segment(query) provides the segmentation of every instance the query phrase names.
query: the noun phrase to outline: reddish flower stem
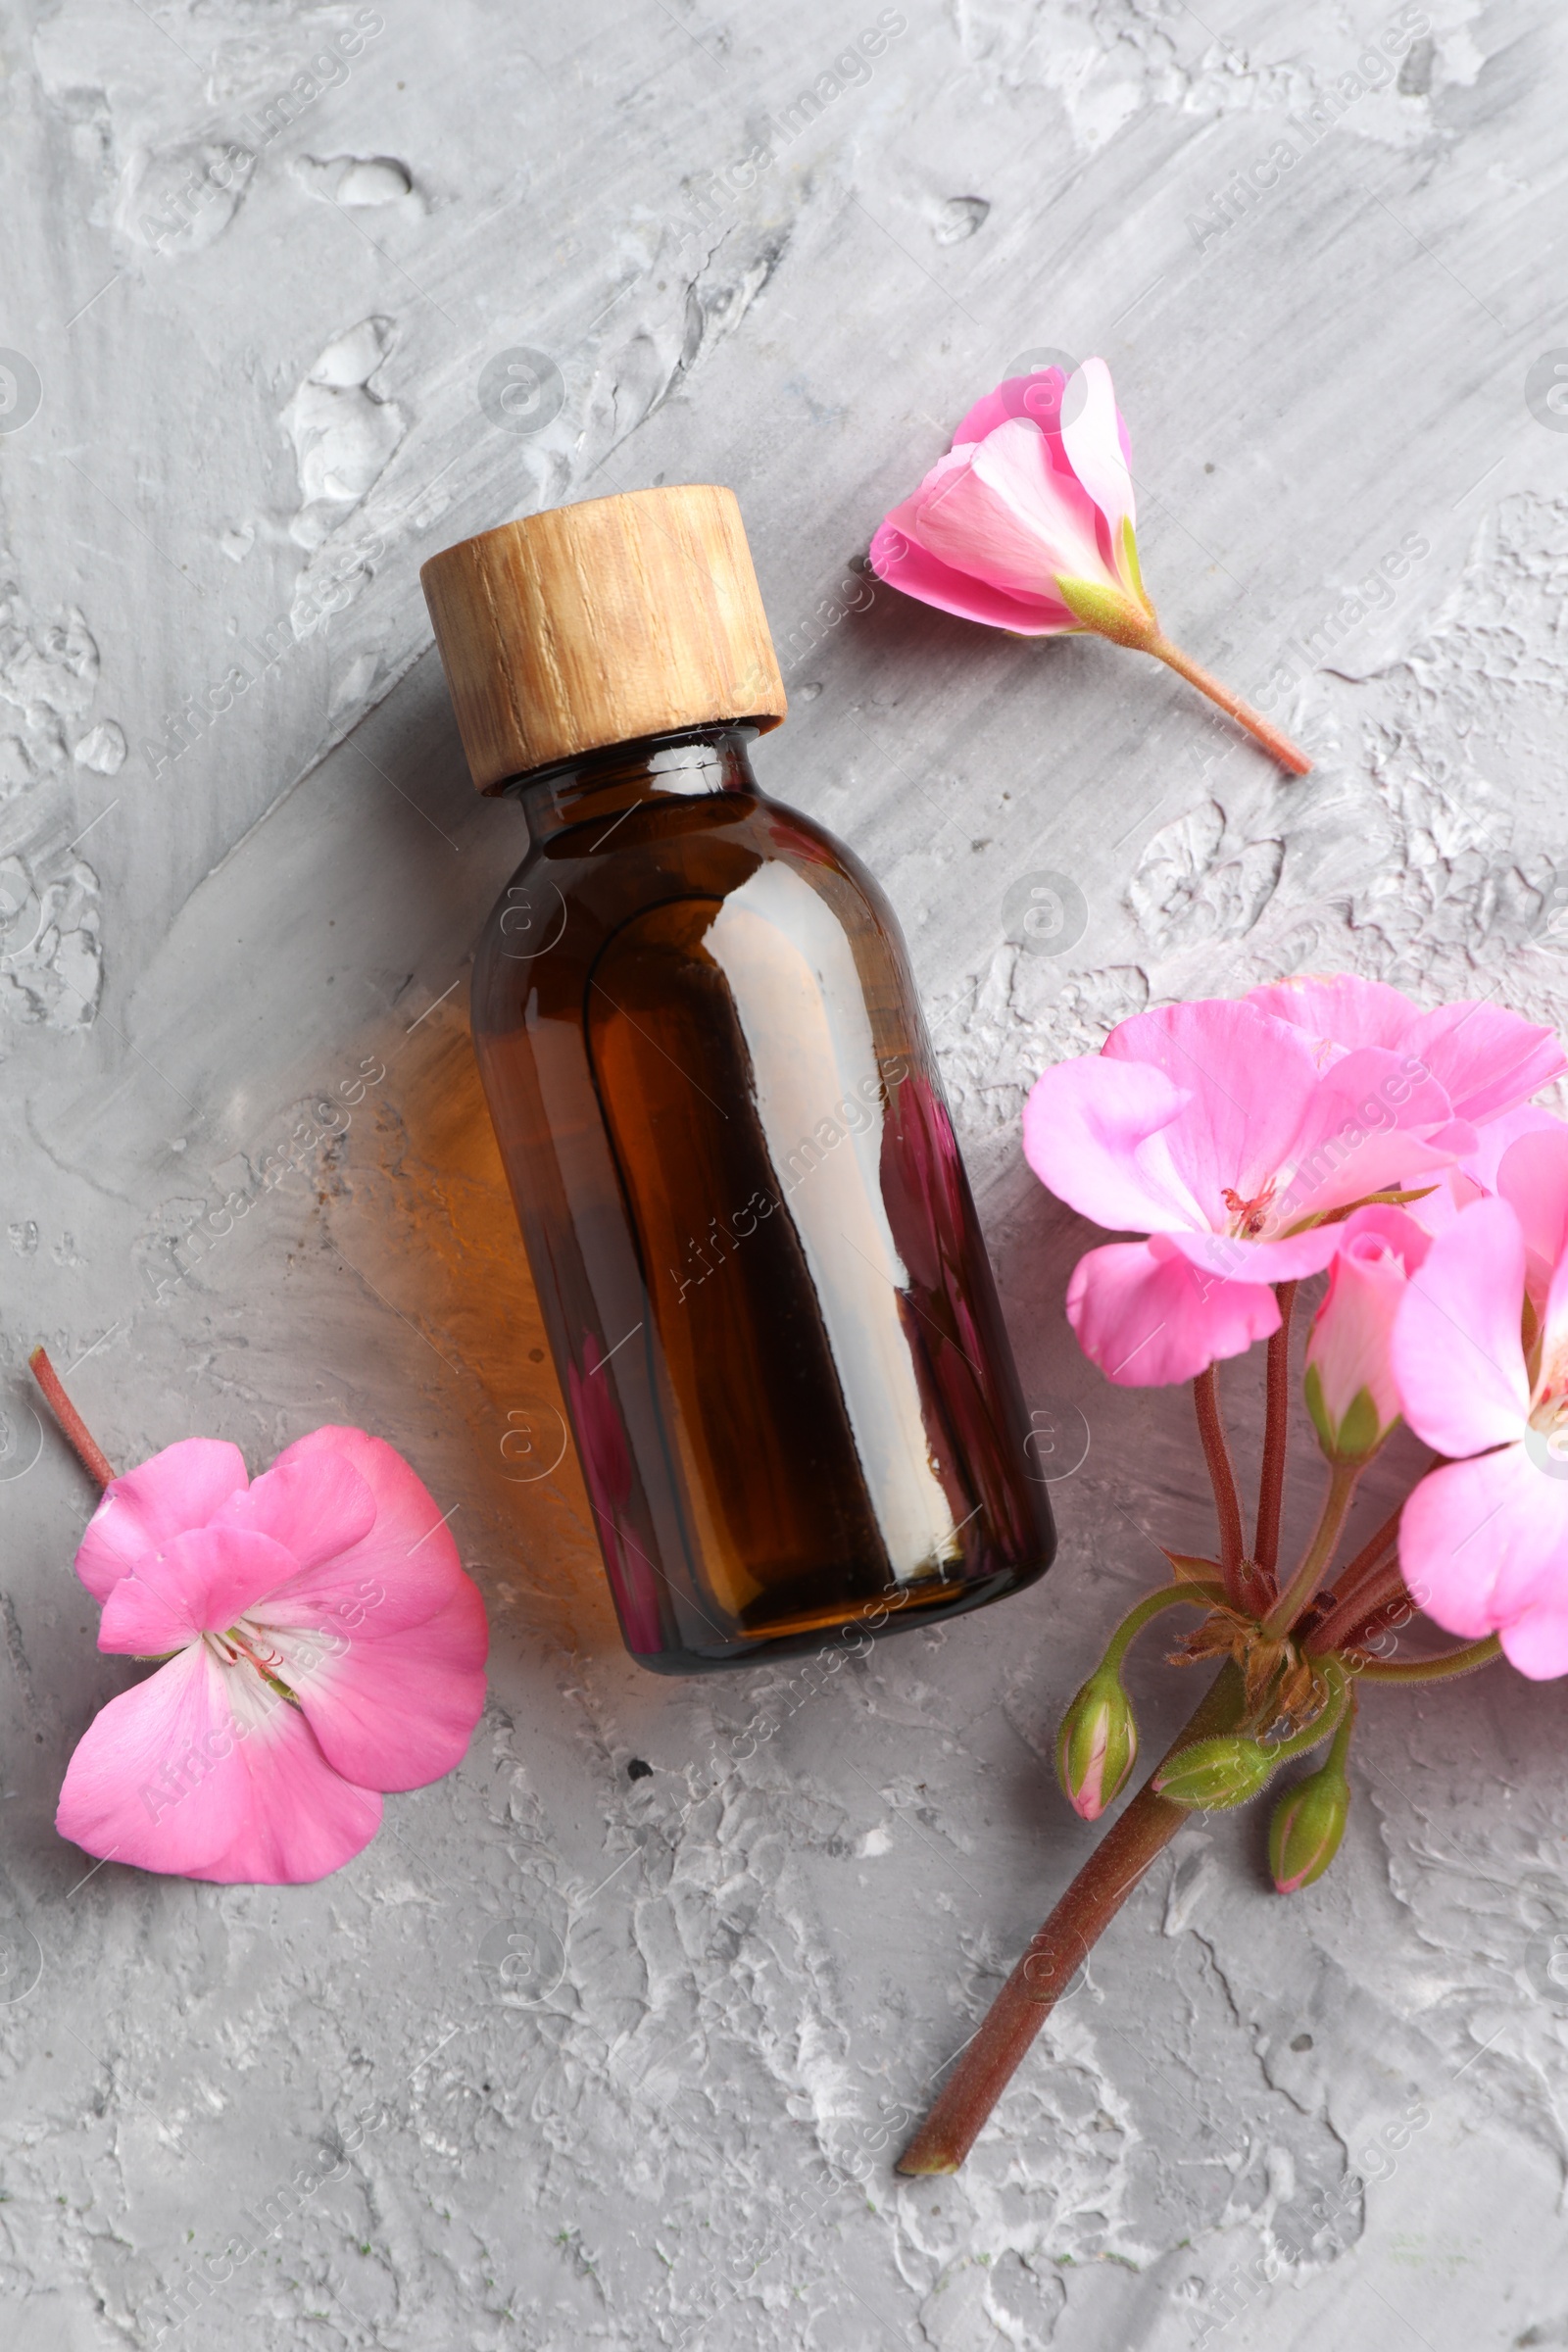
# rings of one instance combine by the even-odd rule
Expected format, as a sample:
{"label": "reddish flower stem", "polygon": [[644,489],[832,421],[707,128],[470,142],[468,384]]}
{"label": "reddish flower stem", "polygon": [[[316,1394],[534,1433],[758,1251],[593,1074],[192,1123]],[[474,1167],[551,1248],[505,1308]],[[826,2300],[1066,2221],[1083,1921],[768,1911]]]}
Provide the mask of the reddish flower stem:
{"label": "reddish flower stem", "polygon": [[1228,1594],[1233,1602],[1240,1602],[1245,1544],[1241,1501],[1220,1410],[1216,1367],[1211,1365],[1194,1380],[1194,1396],[1200,1434],[1213,1491],[1219,1525],[1221,1566]]}
{"label": "reddish flower stem", "polygon": [[1381,1563],[1384,1555],[1397,1542],[1400,1520],[1405,1503],[1400,1501],[1336,1580],[1336,1591],[1347,1599],[1352,1597],[1356,1585]]}
{"label": "reddish flower stem", "polygon": [[1314,1599],[1332,1563],[1363,1466],[1336,1461],[1330,1465],[1329,1486],[1314,1534],[1301,1561],[1261,1622],[1263,1635],[1277,1640],[1288,1634]]}
{"label": "reddish flower stem", "polygon": [[957,2171],[1045,2021],[1098,1939],[1174,1834],[1192,1818],[1190,1811],[1153,1792],[1152,1780],[1180,1747],[1235,1727],[1246,1710],[1241,1674],[1228,1662],[1158,1765],[1065,1890],[992,2005],[976,2036],[964,2047],[953,2075],[895,2169],[903,2175],[949,2175]]}
{"label": "reddish flower stem", "polygon": [[1275,1286],[1281,1320],[1279,1329],[1267,1342],[1266,1372],[1266,1422],[1253,1552],[1254,1566],[1268,1579],[1271,1598],[1278,1558],[1291,1402],[1290,1348],[1291,1322],[1298,1283],[1292,1281]]}
{"label": "reddish flower stem", "polygon": [[39,1345],[28,1357],[29,1367],[61,1429],[84,1467],[100,1488],[106,1488],[116,1475],[106,1456],[91,1436],[69,1396],[43,1347]]}
{"label": "reddish flower stem", "polygon": [[1228,689],[1211,673],[1199,664],[1158,631],[1140,648],[1167,663],[1242,725],[1290,772],[1300,775],[1310,772],[1312,762],[1268,719]]}
{"label": "reddish flower stem", "polygon": [[1319,1655],[1319,1643],[1324,1634],[1332,1634],[1334,1646],[1343,1649],[1363,1648],[1375,1635],[1401,1630],[1415,1614],[1416,1605],[1405,1588],[1401,1564],[1396,1554],[1355,1592],[1342,1609],[1336,1609],[1305,1644],[1310,1654]]}
{"label": "reddish flower stem", "polygon": [[1402,1569],[1396,1555],[1391,1560],[1388,1555],[1397,1545],[1401,1502],[1349,1564],[1334,1579],[1334,1605],[1307,1638],[1306,1646],[1313,1655],[1348,1645],[1351,1633],[1365,1625],[1367,1619],[1403,1592]]}

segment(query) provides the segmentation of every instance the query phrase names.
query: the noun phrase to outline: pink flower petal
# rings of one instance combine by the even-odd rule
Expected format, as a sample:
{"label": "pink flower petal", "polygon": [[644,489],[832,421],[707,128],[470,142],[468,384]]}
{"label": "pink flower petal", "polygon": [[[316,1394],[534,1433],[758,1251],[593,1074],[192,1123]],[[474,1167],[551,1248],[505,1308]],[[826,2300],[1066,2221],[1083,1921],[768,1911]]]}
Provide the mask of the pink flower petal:
{"label": "pink flower petal", "polygon": [[[1528,1136],[1568,1134],[1563,1122],[1543,1108],[1525,1105],[1489,1120],[1478,1132],[1476,1147],[1446,1171],[1432,1171],[1420,1180],[1425,1196],[1409,1204],[1410,1213],[1430,1235],[1446,1230],[1462,1210],[1481,1198],[1498,1193],[1501,1163],[1514,1143]],[[1538,1220],[1522,1193],[1510,1199],[1526,1230],[1527,1275],[1533,1297],[1544,1296],[1549,1281],[1551,1257],[1543,1250],[1544,1236],[1556,1229],[1551,1216]]]}
{"label": "pink flower petal", "polygon": [[1164,1235],[1156,1235],[1150,1243],[1113,1244],[1093,1250],[1080,1260],[1068,1284],[1067,1317],[1084,1351],[1115,1385],[1127,1386],[1164,1385],[1193,1378],[1216,1360],[1245,1352],[1256,1340],[1270,1336],[1279,1327],[1279,1310],[1271,1288],[1214,1279],[1191,1264]]}
{"label": "pink flower petal", "polygon": [[869,560],[878,576],[901,591],[941,611],[1023,635],[1050,635],[1081,628],[1067,607],[1053,597],[1014,597],[946,564],[922,548],[890,520],[884,521],[871,541]]}
{"label": "pink flower petal", "polygon": [[1456,1165],[1446,1170],[1431,1171],[1418,1180],[1422,1197],[1408,1203],[1409,1213],[1431,1237],[1447,1230],[1462,1210],[1484,1196],[1482,1190]]}
{"label": "pink flower petal", "polygon": [[111,1483],[86,1528],[75,1560],[76,1573],[94,1597],[103,1601],[121,1577],[177,1535],[206,1524],[231,1494],[246,1489],[248,1474],[240,1448],[224,1442],[196,1438],[176,1442]]}
{"label": "pink flower petal", "polygon": [[1106,578],[1096,540],[1096,510],[1073,476],[1053,466],[1048,440],[1031,421],[1014,417],[979,444],[950,453],[928,474],[911,498],[890,512],[887,522],[949,565],[1015,598],[1055,597],[1057,573]]}
{"label": "pink flower petal", "polygon": [[216,1516],[215,1523],[268,1536],[291,1552],[295,1572],[318,1567],[352,1548],[369,1534],[377,1518],[376,1494],[342,1447],[290,1447],[242,1494],[233,1494]]}
{"label": "pink flower petal", "polygon": [[232,1836],[234,1778],[232,1725],[220,1668],[198,1642],[133,1689],[112,1699],[94,1719],[70,1758],[55,1821],[59,1833],[98,1858],[113,1858],[141,1867],[179,1873],[198,1872],[226,1846]]}
{"label": "pink flower petal", "polygon": [[1541,1351],[1535,1392],[1538,1403],[1550,1396],[1560,1404],[1568,1395],[1568,1252],[1559,1257],[1553,1267],[1544,1300],[1540,1302],[1541,1320]]}
{"label": "pink flower petal", "polygon": [[1464,1211],[1448,1229],[1436,1237],[1423,1266],[1410,1278],[1395,1330],[1390,1359],[1406,1419],[1417,1434],[1444,1454],[1461,1457],[1519,1438],[1530,1405],[1521,1335],[1525,1265],[1524,1240],[1515,1212],[1501,1200],[1483,1200]]}
{"label": "pink flower petal", "polygon": [[1301,1028],[1325,1063],[1356,1046],[1374,1046],[1396,1051],[1420,1015],[1418,1006],[1394,988],[1347,974],[1330,977],[1301,976],[1251,990],[1246,1000],[1264,1011]]}
{"label": "pink flower petal", "polygon": [[378,1639],[372,1611],[360,1629],[324,1643],[308,1633],[274,1629],[280,1676],[296,1693],[327,1761],[350,1781],[383,1790],[415,1788],[441,1777],[462,1761],[484,1703],[488,1634],[483,1602],[477,1590],[465,1575],[445,1606],[426,1622]]}
{"label": "pink flower petal", "polygon": [[1158,1231],[1175,1228],[1195,1220],[1200,1212],[1189,1194],[1158,1161],[1152,1170],[1147,1146],[1183,1111],[1193,1092],[1149,1063],[1116,1060],[1097,1053],[1066,1060],[1044,1071],[1027,1097],[1022,1118],[1023,1152],[1035,1173],[1061,1200],[1109,1230]]}
{"label": "pink flower petal", "polygon": [[438,1505],[413,1468],[389,1445],[357,1429],[326,1425],[297,1442],[278,1457],[277,1469],[327,1454],[347,1461],[368,1487],[376,1504],[375,1522],[366,1535],[334,1558],[301,1572],[267,1597],[268,1622],[313,1628],[326,1623],[350,1631],[373,1624],[377,1639],[427,1622],[467,1583],[455,1542]]}
{"label": "pink flower petal", "polygon": [[1096,505],[1070,469],[1053,464],[1053,442],[1031,419],[1011,419],[972,449],[964,474],[956,474],[923,507],[919,535],[922,543],[949,561],[961,561],[1004,588],[1051,592],[1058,576],[1068,575],[1119,586],[1118,577],[1102,557]]}
{"label": "pink flower petal", "polygon": [[1568,1672],[1568,1604],[1553,1607],[1545,1605],[1533,1606],[1500,1632],[1502,1653],[1518,1671],[1533,1680],[1556,1679]]}
{"label": "pink flower petal", "polygon": [[1017,416],[1031,418],[1049,435],[1060,440],[1060,413],[1067,379],[1064,369],[1051,367],[1021,377],[1004,379],[993,392],[983,396],[966,415],[953,434],[953,450],[981,441],[1000,426]]}
{"label": "pink flower petal", "polygon": [[1073,471],[1104,518],[1112,548],[1121,546],[1121,520],[1135,521],[1134,492],[1123,445],[1111,377],[1103,359],[1096,357],[1085,361],[1071,384],[1080,387],[1083,396],[1080,400],[1069,385],[1063,404],[1062,443]]}
{"label": "pink flower petal", "polygon": [[303,1714],[260,1686],[245,1686],[247,1703],[236,1715],[236,1730],[247,1727],[234,1751],[240,1770],[232,1837],[226,1847],[205,1867],[185,1874],[224,1884],[304,1884],[325,1877],[363,1850],[379,1829],[383,1811],[381,1793],[345,1780],[327,1761]]}
{"label": "pink flower petal", "polygon": [[198,1643],[102,1709],[75,1749],[66,1775],[57,1815],[58,1832],[91,1854],[151,1870],[224,1882],[297,1883],[320,1878],[352,1857],[373,1837],[381,1813],[380,1795],[352,1786],[328,1766],[302,1716],[251,1678],[256,1693],[239,1719],[251,1728],[239,1739],[230,1701],[231,1677]]}
{"label": "pink flower petal", "polygon": [[1449,1097],[1455,1116],[1479,1125],[1523,1103],[1568,1069],[1568,1060],[1554,1033],[1497,1005],[1482,1002],[1463,1002],[1438,1007],[1418,1018],[1400,1049],[1421,1060]]}
{"label": "pink flower petal", "polygon": [[[1568,1135],[1568,1127],[1550,1111],[1537,1105],[1525,1105],[1487,1121],[1479,1131],[1476,1151],[1466,1155],[1459,1165],[1462,1175],[1470,1180],[1477,1192],[1497,1193],[1501,1161],[1514,1143],[1528,1135],[1546,1134]],[[1521,1204],[1516,1199],[1514,1204],[1528,1230],[1529,1221]]]}
{"label": "pink flower petal", "polygon": [[1501,1630],[1505,1652],[1523,1671],[1540,1679],[1562,1672],[1568,1662],[1556,1663],[1556,1628],[1568,1610],[1568,1480],[1551,1476],[1531,1462],[1523,1446],[1514,1445],[1468,1461],[1451,1463],[1430,1473],[1414,1490],[1400,1517],[1400,1554],[1411,1595],[1440,1625],[1468,1640]]}
{"label": "pink flower petal", "polygon": [[1347,974],[1331,978],[1297,978],[1251,991],[1249,1002],[1297,1024],[1320,1046],[1325,1059],[1359,1046],[1378,1047],[1411,1056],[1446,1090],[1454,1117],[1480,1125],[1524,1102],[1568,1067],[1554,1033],[1490,1003],[1467,1001],[1424,1011],[1395,989]]}
{"label": "pink flower petal", "polygon": [[1341,1250],[1345,1229],[1341,1224],[1313,1227],[1301,1234],[1273,1241],[1250,1241],[1207,1232],[1180,1231],[1168,1235],[1169,1244],[1205,1275],[1235,1283],[1269,1284],[1302,1279],[1325,1269]]}
{"label": "pink flower petal", "polygon": [[1416,1184],[1427,1170],[1445,1167],[1476,1145],[1474,1130],[1452,1119],[1446,1093],[1434,1079],[1411,1072],[1407,1056],[1380,1048],[1357,1046],[1323,1071],[1292,1151],[1293,1173],[1279,1204],[1287,1219],[1346,1206],[1373,1193]]}
{"label": "pink flower petal", "polygon": [[1392,1257],[1401,1270],[1401,1279],[1405,1279],[1426,1261],[1432,1239],[1404,1209],[1393,1204],[1374,1204],[1355,1209],[1343,1223],[1342,1254],[1348,1254],[1370,1267]]}
{"label": "pink flower petal", "polygon": [[1225,1195],[1269,1205],[1274,1186],[1315,1100],[1319,1077],[1310,1050],[1298,1032],[1243,1002],[1212,1000],[1167,1006],[1134,1016],[1112,1030],[1102,1051],[1106,1060],[1151,1063],[1191,1093],[1190,1104],[1161,1140],[1171,1164],[1198,1208],[1192,1222],[1224,1232],[1236,1215]]}
{"label": "pink flower petal", "polygon": [[291,1554],[268,1536],[217,1525],[174,1537],[162,1551],[146,1559],[120,1580],[105,1601],[99,1636],[100,1649],[145,1656],[159,1655],[195,1642],[204,1631],[223,1632],[263,1597],[294,1575],[296,1564]]}
{"label": "pink flower petal", "polygon": [[1493,1189],[1514,1208],[1523,1232],[1534,1290],[1544,1291],[1568,1243],[1568,1127],[1544,1114],[1533,1114],[1549,1119],[1546,1126],[1518,1136],[1497,1158]]}

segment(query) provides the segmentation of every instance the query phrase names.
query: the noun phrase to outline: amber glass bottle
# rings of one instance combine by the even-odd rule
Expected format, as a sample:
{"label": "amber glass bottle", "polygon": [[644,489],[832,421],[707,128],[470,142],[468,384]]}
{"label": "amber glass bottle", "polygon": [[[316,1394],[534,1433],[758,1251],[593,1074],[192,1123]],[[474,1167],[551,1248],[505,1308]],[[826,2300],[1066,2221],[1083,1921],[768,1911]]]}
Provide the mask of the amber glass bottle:
{"label": "amber glass bottle", "polygon": [[651,1669],[684,1673],[948,1616],[1022,1588],[1049,1566],[1055,1541],[991,1273],[895,918],[869,873],[822,829],[760,793],[747,742],[783,715],[784,700],[732,495],[704,487],[635,493],[546,513],[464,543],[423,567],[426,590],[475,781],[520,798],[531,848],[488,923],[472,981],[473,1035],[628,1650]]}

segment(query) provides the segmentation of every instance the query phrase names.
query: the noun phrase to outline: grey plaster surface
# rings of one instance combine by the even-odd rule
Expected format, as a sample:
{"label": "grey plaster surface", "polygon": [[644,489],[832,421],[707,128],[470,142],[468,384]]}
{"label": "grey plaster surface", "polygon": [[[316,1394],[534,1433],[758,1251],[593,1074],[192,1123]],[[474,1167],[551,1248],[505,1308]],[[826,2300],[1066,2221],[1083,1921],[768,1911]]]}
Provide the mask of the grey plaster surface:
{"label": "grey plaster surface", "polygon": [[[1054,1721],[1116,1612],[1210,1527],[1185,1394],[1109,1392],[1078,1357],[1060,1313],[1064,1275],[1090,1238],[1021,1168],[1015,1116],[1032,1074],[1142,1004],[1332,966],[1568,1018],[1563,961],[1544,930],[1561,864],[1568,430],[1549,398],[1564,306],[1566,21],[1549,0],[1428,0],[1428,28],[1378,89],[1343,83],[1396,14],[1384,0],[920,0],[866,73],[820,81],[876,8],[734,0],[393,0],[340,74],[311,64],[366,15],[332,0],[8,0],[0,24],[0,1085],[3,1089],[0,2293],[22,2352],[141,2346],[816,2350],[1568,2345],[1568,1995],[1548,1967],[1568,1916],[1568,1706],[1506,1673],[1364,1708],[1347,1849],[1326,1881],[1288,1903],[1267,1889],[1258,1814],[1188,1831],[1130,1904],[956,2180],[896,2183],[898,2135],[1089,1844],[1049,1773]],[[569,1456],[538,1478],[553,1398],[465,1043],[469,944],[522,848],[517,814],[468,788],[416,577],[432,549],[540,504],[685,478],[736,486],[794,702],[759,771],[868,858],[907,927],[1034,1406],[1086,1417],[1088,1456],[1059,1486],[1060,1564],[1033,1592],[830,1678],[786,1668],[662,1683],[620,1652]],[[461,1771],[404,1798],[356,1863],[309,1889],[216,1888],[89,1865],[51,1826],[65,1762],[96,1707],[141,1670],[102,1656],[70,1562],[92,1494],[28,1399],[24,1355],[42,1338],[118,1463],[196,1431],[236,1440],[254,1467],[322,1419],[358,1421],[407,1451],[452,1520],[493,1616],[491,1702]],[[1014,356],[1042,347],[1108,358],[1134,439],[1146,573],[1170,630],[1245,691],[1268,688],[1319,764],[1290,781],[1163,670],[1098,643],[1023,645],[866,589],[855,566],[874,526]],[[1077,884],[1088,929],[1054,958],[1007,944],[1003,900],[1038,872]],[[1332,92],[1341,110],[1270,190],[1222,212],[1223,191]],[[508,416],[480,378],[519,349],[547,359],[542,405]],[[1152,1656],[1138,1685],[1151,1740],[1187,1699]],[[1355,590],[1409,534],[1423,549],[1388,599]],[[1225,1384],[1249,1463],[1254,1366]],[[1293,1530],[1313,1504],[1310,1448],[1290,1489]],[[357,1104],[346,1133],[322,1134],[319,1099]]]}

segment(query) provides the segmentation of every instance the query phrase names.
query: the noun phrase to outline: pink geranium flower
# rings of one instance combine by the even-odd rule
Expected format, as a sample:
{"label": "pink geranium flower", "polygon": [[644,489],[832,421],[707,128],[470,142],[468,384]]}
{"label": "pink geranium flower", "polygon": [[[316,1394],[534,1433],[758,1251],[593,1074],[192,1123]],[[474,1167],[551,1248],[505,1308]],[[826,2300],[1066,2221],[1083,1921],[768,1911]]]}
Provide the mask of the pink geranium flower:
{"label": "pink geranium flower", "polygon": [[1088,630],[1164,661],[1245,725],[1292,772],[1307,773],[1311,762],[1265,718],[1237,698],[1165,637],[1142,578],[1137,549],[1130,446],[1104,360],[1092,357],[1069,379],[1058,367],[1004,381],[967,412],[950,449],[907,499],[892,509],[872,538],[868,558],[877,575],[919,601],[963,617],[1031,637]]}
{"label": "pink geranium flower", "polygon": [[98,1644],[103,1650],[166,1658],[156,1673],[104,1707],[75,1748],[56,1816],[60,1833],[98,1857],[222,1883],[293,1883],[319,1879],[363,1849],[380,1824],[381,1792],[422,1787],[460,1762],[483,1704],[487,1632],[483,1604],[426,1488],[391,1446],[356,1429],[325,1427],[293,1445],[254,1483],[236,1446],[201,1438],[174,1444],[109,1486],[84,1535],[75,1565],[85,1586],[104,1605]]}
{"label": "pink geranium flower", "polygon": [[1526,1136],[1504,1154],[1498,1170],[1498,1198],[1478,1200],[1438,1236],[1400,1309],[1392,1359],[1405,1416],[1416,1433],[1451,1460],[1422,1481],[1405,1503],[1400,1525],[1400,1554],[1409,1591],[1438,1623],[1470,1639],[1496,1632],[1509,1661],[1533,1680],[1568,1673],[1568,1132]]}
{"label": "pink geranium flower", "polygon": [[[1447,1090],[1415,1054],[1384,1046],[1320,1038],[1251,1002],[1210,1000],[1137,1015],[1114,1030],[1100,1053],[1059,1063],[1038,1079],[1022,1114],[1024,1152],[1035,1172],[1068,1204],[1104,1226],[1145,1233],[1150,1239],[1095,1250],[1075,1268],[1066,1297],[1069,1321],[1088,1355],[1119,1385],[1157,1385],[1190,1378],[1278,1329],[1279,1310],[1270,1286],[1323,1270],[1340,1245],[1340,1228],[1323,1221],[1374,1195],[1405,1187],[1477,1148],[1476,1128],[1455,1116]],[[1536,1061],[1520,1056],[1515,1082],[1539,1084]],[[1362,982],[1347,981],[1343,1003],[1353,1009]]]}
{"label": "pink geranium flower", "polygon": [[880,577],[938,609],[1026,635],[1060,634],[1093,625],[1068,602],[1088,589],[1132,602],[1147,614],[1137,556],[1129,444],[1105,363],[1095,357],[1078,371],[1064,406],[1068,380],[1059,367],[1005,381],[971,408],[956,429],[952,448],[909,498],[891,511],[871,540],[870,562]]}

